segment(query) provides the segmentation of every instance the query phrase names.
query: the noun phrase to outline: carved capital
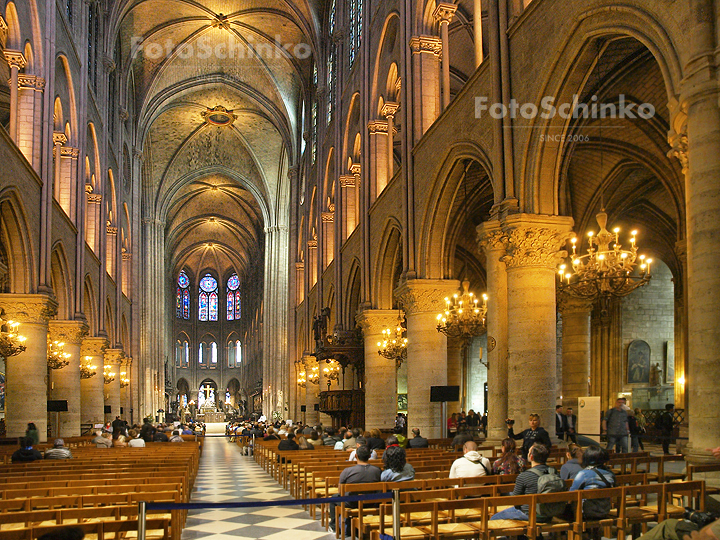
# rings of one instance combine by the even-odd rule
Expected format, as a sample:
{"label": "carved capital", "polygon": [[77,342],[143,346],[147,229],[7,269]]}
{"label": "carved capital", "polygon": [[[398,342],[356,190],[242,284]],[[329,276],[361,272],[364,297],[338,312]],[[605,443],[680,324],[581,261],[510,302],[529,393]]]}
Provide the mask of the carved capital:
{"label": "carved capital", "polygon": [[133,156],[141,162],[145,161],[144,160],[143,152],[137,148],[133,148]]}
{"label": "carved capital", "polygon": [[399,108],[399,103],[393,102],[386,102],[383,106],[381,112],[382,116],[387,118],[394,117],[396,113]]}
{"label": "carved capital", "polygon": [[38,77],[34,75],[22,74],[18,74],[18,89],[35,89],[37,84]]}
{"label": "carved capital", "polygon": [[500,221],[492,221],[487,221],[481,224],[476,228],[478,245],[480,250],[484,251],[487,254],[494,251],[506,251],[508,240],[507,234],[501,229]]}
{"label": "carved capital", "polygon": [[116,64],[112,57],[111,57],[107,55],[103,55],[102,60],[103,65],[106,71],[106,72],[110,73],[116,69]]}
{"label": "carved capital", "polygon": [[304,266],[305,266],[303,261],[299,261],[295,263],[295,266],[296,270],[300,271],[304,270]]}
{"label": "carved capital", "polygon": [[123,107],[120,107],[118,112],[120,120],[125,121],[129,120],[129,113],[127,109]]}
{"label": "carved capital", "polygon": [[77,159],[79,156],[79,149],[77,148],[65,146],[61,148],[61,157],[66,157],[74,159]]}
{"label": "carved capital", "polygon": [[449,24],[452,20],[457,10],[457,5],[453,4],[445,3],[438,3],[436,8],[433,13],[433,17],[441,23],[447,23]]}
{"label": "carved capital", "polygon": [[298,165],[295,165],[288,168],[288,173],[287,171],[288,178],[291,182],[295,182],[296,181],[298,177],[299,169]]}
{"label": "carved capital", "polygon": [[41,92],[45,90],[46,82],[44,78],[35,76],[35,89]]}
{"label": "carved capital", "polygon": [[375,310],[371,309],[362,311],[356,315],[355,319],[357,323],[361,328],[365,336],[374,336],[375,338],[382,333],[382,330],[386,328],[394,328],[397,323],[399,314],[404,318],[404,312],[396,310]]}
{"label": "carved capital", "polygon": [[116,226],[108,225],[106,225],[106,233],[109,235],[117,235],[118,229]]}
{"label": "carved capital", "polygon": [[573,234],[571,231],[573,223],[572,217],[543,216],[524,214],[515,214],[505,219],[501,226],[508,237],[507,254],[500,259],[506,264],[508,269],[522,267],[541,267],[555,270],[560,260],[566,257],[567,253],[561,249]]}
{"label": "carved capital", "polygon": [[321,215],[321,219],[322,223],[333,223],[334,221],[334,212],[322,212]]}
{"label": "carved capital", "polygon": [[354,188],[355,186],[355,176],[351,175],[341,175],[339,178],[340,186],[343,188]]}
{"label": "carved capital", "polygon": [[89,203],[100,204],[102,201],[102,195],[93,193],[87,193],[87,189],[86,191],[87,195],[87,202]]}
{"label": "carved capital", "polygon": [[439,58],[442,52],[442,40],[438,37],[421,35],[423,36],[412,36],[409,42],[409,45],[413,54],[430,53]]}
{"label": "carved capital", "polygon": [[593,302],[586,299],[572,297],[566,294],[558,294],[557,301],[557,308],[562,314],[581,313],[585,313],[589,315],[593,306]]}
{"label": "carved capital", "polygon": [[689,168],[688,149],[688,145],[687,126],[681,133],[670,132],[668,136],[668,141],[670,144],[671,148],[668,152],[668,157],[677,158],[681,165],[683,174],[687,174]]}
{"label": "carved capital", "polygon": [[88,337],[83,340],[81,346],[81,356],[87,356],[104,357],[105,351],[109,345],[108,339],[101,337]]}
{"label": "carved capital", "polygon": [[128,261],[132,259],[132,254],[128,252],[123,251],[122,254],[122,260],[124,261]]}
{"label": "carved capital", "polygon": [[119,365],[123,362],[125,355],[123,349],[109,348],[104,351],[104,363],[107,365]]}
{"label": "carved capital", "polygon": [[66,144],[68,139],[67,138],[64,132],[54,132],[53,135],[53,144],[57,146],[58,145],[62,146],[62,145]]}
{"label": "carved capital", "polygon": [[318,243],[317,239],[310,239],[312,240],[308,240],[307,246],[308,244],[308,249],[317,249],[318,245]]}
{"label": "carved capital", "polygon": [[43,294],[0,294],[0,308],[4,309],[5,313],[5,318],[16,321],[20,323],[37,324],[47,324],[50,319],[57,314],[58,303],[53,297]]}
{"label": "carved capital", "polygon": [[[373,120],[368,122],[368,129],[370,134],[375,134],[379,133],[388,134],[388,122],[384,120]],[[397,128],[393,127],[393,134],[398,134]]]}
{"label": "carved capital", "polygon": [[418,313],[440,313],[445,307],[445,298],[457,292],[460,288],[460,282],[456,280],[424,280],[416,279],[407,281],[395,290],[395,294],[398,298],[406,314],[411,315]]}
{"label": "carved capital", "polygon": [[21,51],[11,50],[5,50],[4,53],[5,58],[10,68],[22,69],[27,65],[27,61]]}
{"label": "carved capital", "polygon": [[56,340],[75,345],[81,345],[88,333],[88,326],[85,321],[77,320],[51,320],[49,323],[49,329],[50,339],[54,341]]}
{"label": "carved capital", "polygon": [[361,172],[361,164],[359,163],[352,163],[350,166],[350,171],[359,181],[359,177]]}

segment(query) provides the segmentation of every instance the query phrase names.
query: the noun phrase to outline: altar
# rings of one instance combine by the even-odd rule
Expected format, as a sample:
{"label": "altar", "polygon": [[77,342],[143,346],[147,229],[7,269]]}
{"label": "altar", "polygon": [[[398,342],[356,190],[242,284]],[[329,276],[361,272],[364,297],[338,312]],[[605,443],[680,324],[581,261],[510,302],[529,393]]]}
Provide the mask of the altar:
{"label": "altar", "polygon": [[198,420],[199,420],[205,423],[221,423],[225,421],[225,413],[212,411],[205,412],[201,412],[198,416]]}
{"label": "altar", "polygon": [[198,395],[198,405],[197,420],[207,423],[225,422],[225,412],[219,407],[217,405],[215,389],[209,385],[205,385],[200,388]]}

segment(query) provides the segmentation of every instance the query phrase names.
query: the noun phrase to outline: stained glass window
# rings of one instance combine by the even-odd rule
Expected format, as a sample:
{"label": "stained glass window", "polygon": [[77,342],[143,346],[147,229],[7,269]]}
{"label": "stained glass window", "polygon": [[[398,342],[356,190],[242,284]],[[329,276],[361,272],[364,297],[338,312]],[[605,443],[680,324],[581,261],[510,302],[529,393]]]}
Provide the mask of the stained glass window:
{"label": "stained glass window", "polygon": [[317,102],[313,102],[312,107],[312,146],[311,150],[312,154],[312,163],[315,163],[317,156],[317,121],[318,111]]}
{"label": "stained glass window", "polygon": [[[235,301],[236,295],[235,291],[237,291],[239,287],[239,281],[238,277],[235,272],[228,280],[227,285],[228,290],[227,293],[227,299],[226,312],[227,320],[231,321],[236,319],[235,315],[236,311],[236,305]],[[239,291],[238,293],[238,299],[239,297]]]}
{"label": "stained glass window", "polygon": [[190,312],[189,307],[189,293],[188,289],[189,285],[189,278],[183,269],[178,275],[176,294],[176,314],[177,318],[189,319]]}
{"label": "stained glass window", "polygon": [[327,58],[327,95],[326,110],[327,114],[325,122],[330,123],[332,116],[333,98],[335,79],[335,47],[332,38],[335,28],[336,6],[336,1],[332,0],[328,17],[328,31],[330,38],[329,52]]}
{"label": "stained glass window", "polygon": [[183,357],[182,359],[183,350],[181,342],[179,340],[176,342],[175,359],[175,363],[176,367],[182,367],[182,363]]}
{"label": "stained glass window", "polygon": [[236,366],[240,366],[242,359],[242,355],[241,344],[240,340],[237,340],[235,344],[236,349],[235,356],[235,360]]}
{"label": "stained glass window", "polygon": [[200,321],[217,321],[218,307],[217,280],[209,273],[204,276],[200,282],[199,304],[198,315]]}
{"label": "stained glass window", "polygon": [[241,295],[240,291],[236,291],[235,294],[235,320],[239,320],[241,316]]}
{"label": "stained glass window", "polygon": [[189,365],[189,345],[188,341],[184,341],[184,350],[183,361],[184,367],[188,367]]}
{"label": "stained glass window", "polygon": [[210,345],[211,352],[210,357],[211,368],[217,365],[217,343],[213,341]]}
{"label": "stained glass window", "polygon": [[351,0],[350,7],[350,28],[349,51],[349,65],[352,66],[356,56],[359,51],[362,36],[363,4],[363,0]]}

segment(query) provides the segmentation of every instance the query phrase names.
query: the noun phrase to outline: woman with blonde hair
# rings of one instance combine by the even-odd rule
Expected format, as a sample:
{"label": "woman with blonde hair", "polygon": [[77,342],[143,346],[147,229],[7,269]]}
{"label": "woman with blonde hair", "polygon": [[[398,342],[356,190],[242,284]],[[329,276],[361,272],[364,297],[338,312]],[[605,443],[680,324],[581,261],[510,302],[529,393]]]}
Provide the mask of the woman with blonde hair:
{"label": "woman with blonde hair", "polygon": [[493,463],[492,470],[493,474],[503,475],[510,474],[517,474],[522,472],[526,462],[516,454],[516,444],[514,440],[510,438],[507,438],[502,441],[502,455]]}
{"label": "woman with blonde hair", "polygon": [[127,447],[128,445],[126,441],[126,439],[124,435],[119,435],[118,438],[113,441],[113,447]]}

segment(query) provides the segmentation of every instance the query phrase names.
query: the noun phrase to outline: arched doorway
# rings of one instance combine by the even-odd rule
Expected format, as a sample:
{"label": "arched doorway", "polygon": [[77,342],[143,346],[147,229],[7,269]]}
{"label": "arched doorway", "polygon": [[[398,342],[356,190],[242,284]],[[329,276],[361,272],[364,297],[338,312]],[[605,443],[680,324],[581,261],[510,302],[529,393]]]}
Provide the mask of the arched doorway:
{"label": "arched doorway", "polygon": [[227,408],[232,410],[236,412],[238,409],[239,400],[240,384],[236,378],[231,378],[227,385],[227,386],[224,400]]}

